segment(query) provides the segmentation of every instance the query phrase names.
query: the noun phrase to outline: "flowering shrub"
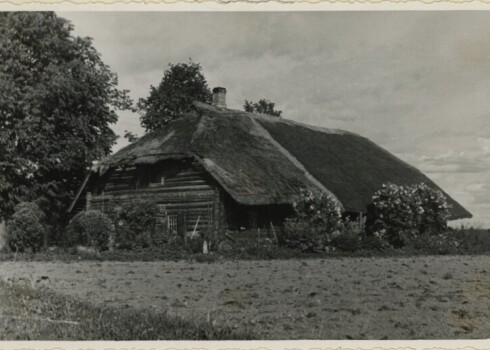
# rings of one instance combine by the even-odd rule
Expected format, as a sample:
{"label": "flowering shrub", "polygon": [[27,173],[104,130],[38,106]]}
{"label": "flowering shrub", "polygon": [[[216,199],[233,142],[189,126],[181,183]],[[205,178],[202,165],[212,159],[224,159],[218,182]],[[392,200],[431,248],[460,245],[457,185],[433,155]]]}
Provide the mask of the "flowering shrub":
{"label": "flowering shrub", "polygon": [[15,207],[15,211],[10,222],[9,223],[7,233],[7,241],[10,249],[15,252],[22,252],[30,248],[34,253],[42,247],[46,231],[43,222],[45,218],[44,214],[35,203],[29,202],[21,202]]}
{"label": "flowering shrub", "polygon": [[155,229],[157,222],[158,207],[154,201],[142,199],[136,199],[132,201],[122,206],[122,207],[116,216],[116,240],[115,238],[116,247],[123,249],[147,248],[153,245],[153,239],[155,235]]}
{"label": "flowering shrub", "polygon": [[87,210],[79,213],[71,219],[67,228],[67,234],[69,238],[69,245],[80,245],[96,247],[101,250],[109,249],[109,242],[115,231],[114,225],[108,216],[104,213],[98,210]]}
{"label": "flowering shrub", "polygon": [[449,214],[450,206],[446,198],[441,191],[434,190],[423,183],[415,186],[416,192],[417,204],[423,209],[419,219],[419,233],[438,234],[447,228],[447,221],[449,218]]}
{"label": "flowering shrub", "polygon": [[446,227],[446,223],[449,216],[449,206],[443,194],[439,191],[433,189],[422,183],[417,185],[405,186],[400,186],[392,184],[385,184],[382,189],[376,192],[373,196],[371,204],[368,207],[368,215],[370,218],[369,232],[380,237],[388,242],[395,247],[402,247],[406,245],[416,237],[421,234],[438,234]]}
{"label": "flowering shrub", "polygon": [[324,250],[326,246],[330,243],[334,235],[339,234],[342,227],[341,209],[336,199],[329,195],[324,193],[314,193],[304,189],[301,193],[301,198],[292,205],[295,213],[293,217],[286,219],[283,232],[281,236],[281,242],[286,245],[295,248],[299,248],[304,251],[313,251]]}

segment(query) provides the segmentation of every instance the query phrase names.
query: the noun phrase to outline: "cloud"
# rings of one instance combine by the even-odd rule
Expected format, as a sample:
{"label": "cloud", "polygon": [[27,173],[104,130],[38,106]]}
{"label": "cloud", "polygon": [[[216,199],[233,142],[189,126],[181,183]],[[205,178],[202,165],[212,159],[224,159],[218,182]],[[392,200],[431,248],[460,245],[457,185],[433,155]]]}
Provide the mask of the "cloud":
{"label": "cloud", "polygon": [[446,173],[450,172],[459,173],[477,173],[488,172],[490,169],[490,163],[485,161],[477,155],[465,153],[464,151],[456,152],[452,150],[442,154],[431,156],[424,155],[420,158],[419,165],[423,171],[430,173],[432,172],[439,173]]}
{"label": "cloud", "polygon": [[473,203],[475,204],[484,205],[490,205],[488,198],[490,198],[490,185],[487,183],[479,183],[475,184],[469,185],[468,192],[469,192],[474,195],[473,199]]}
{"label": "cloud", "polygon": [[490,138],[478,137],[477,140],[478,143],[485,154],[486,155],[490,155]]}

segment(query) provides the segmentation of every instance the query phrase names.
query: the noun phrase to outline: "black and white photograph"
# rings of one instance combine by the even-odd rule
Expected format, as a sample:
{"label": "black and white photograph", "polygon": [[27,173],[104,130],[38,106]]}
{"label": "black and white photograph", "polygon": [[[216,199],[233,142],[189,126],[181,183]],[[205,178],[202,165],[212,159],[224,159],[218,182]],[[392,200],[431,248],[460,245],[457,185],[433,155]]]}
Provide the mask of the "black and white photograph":
{"label": "black and white photograph", "polygon": [[253,11],[243,11],[98,11],[94,10],[0,11],[0,340],[61,340],[413,340],[490,338],[490,11],[311,11]]}

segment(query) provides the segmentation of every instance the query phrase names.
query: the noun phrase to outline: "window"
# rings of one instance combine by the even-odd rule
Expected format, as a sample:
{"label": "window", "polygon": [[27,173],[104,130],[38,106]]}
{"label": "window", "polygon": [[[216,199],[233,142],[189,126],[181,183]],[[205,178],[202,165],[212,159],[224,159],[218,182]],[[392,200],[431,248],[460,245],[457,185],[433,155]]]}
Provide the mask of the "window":
{"label": "window", "polygon": [[167,227],[169,231],[177,231],[178,225],[177,215],[170,215],[168,216],[167,217]]}

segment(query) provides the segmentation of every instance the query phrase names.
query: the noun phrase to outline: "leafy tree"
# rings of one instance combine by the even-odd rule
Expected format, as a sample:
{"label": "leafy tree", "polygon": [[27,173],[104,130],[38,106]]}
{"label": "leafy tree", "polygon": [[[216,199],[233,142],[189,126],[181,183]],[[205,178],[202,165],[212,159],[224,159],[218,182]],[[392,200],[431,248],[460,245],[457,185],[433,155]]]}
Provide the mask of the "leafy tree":
{"label": "leafy tree", "polygon": [[244,109],[246,112],[257,113],[265,114],[277,117],[281,116],[282,111],[276,110],[274,109],[275,105],[276,104],[266,99],[261,99],[257,102],[256,102],[245,100]]}
{"label": "leafy tree", "polygon": [[169,69],[164,72],[164,75],[158,87],[150,86],[150,95],[145,99],[140,99],[138,105],[141,115],[141,122],[143,127],[148,131],[153,131],[167,124],[171,121],[182,116],[189,108],[194,100],[209,103],[212,99],[212,94],[208,87],[206,80],[202,73],[202,69],[199,63],[195,63],[191,60],[187,63],[169,64]]}
{"label": "leafy tree", "polygon": [[17,202],[35,200],[49,216],[52,222],[63,212],[92,162],[109,153],[116,137],[109,124],[117,122],[116,109],[128,109],[132,104],[125,91],[117,90],[117,77],[102,61],[99,54],[92,45],[92,39],[73,36],[71,23],[51,12],[5,12],[0,14],[0,218],[9,218]]}
{"label": "leafy tree", "polygon": [[124,138],[128,140],[129,143],[132,143],[136,141],[139,137],[134,133],[130,131],[126,130],[124,132]]}

